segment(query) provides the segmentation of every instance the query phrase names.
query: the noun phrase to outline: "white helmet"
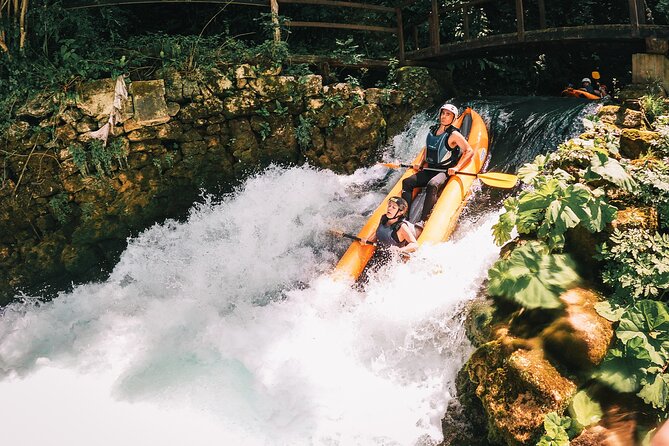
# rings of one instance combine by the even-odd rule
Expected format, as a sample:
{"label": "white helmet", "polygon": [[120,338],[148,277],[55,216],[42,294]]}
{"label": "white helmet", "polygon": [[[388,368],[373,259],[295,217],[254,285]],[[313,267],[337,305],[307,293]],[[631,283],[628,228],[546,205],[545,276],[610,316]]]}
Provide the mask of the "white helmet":
{"label": "white helmet", "polygon": [[591,80],[590,79],[586,77],[587,78],[583,78],[581,82],[583,83],[588,82],[586,83],[591,83]]}
{"label": "white helmet", "polygon": [[453,113],[455,117],[456,118],[457,118],[459,113],[457,107],[449,103],[444,103],[440,108],[440,113],[442,109],[443,110],[447,110]]}

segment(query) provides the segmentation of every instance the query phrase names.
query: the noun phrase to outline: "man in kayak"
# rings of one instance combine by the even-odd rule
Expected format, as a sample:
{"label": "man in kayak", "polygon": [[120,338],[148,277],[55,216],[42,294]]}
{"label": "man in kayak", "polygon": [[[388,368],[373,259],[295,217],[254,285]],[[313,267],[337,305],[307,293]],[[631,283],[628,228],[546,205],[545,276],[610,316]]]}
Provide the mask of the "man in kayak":
{"label": "man in kayak", "polygon": [[377,245],[386,250],[395,246],[400,254],[407,254],[415,251],[418,247],[417,241],[415,236],[413,224],[406,220],[406,215],[408,211],[408,204],[402,197],[391,197],[388,202],[386,214],[382,216],[376,231],[369,239],[361,239],[362,244],[377,242]]}
{"label": "man in kayak", "polygon": [[[458,109],[449,102],[440,107],[439,124],[431,127],[427,137],[425,155],[420,164],[414,167],[418,172],[402,181],[402,197],[409,205],[412,199],[413,189],[417,187],[426,187],[426,196],[421,215],[420,222],[415,225],[421,227],[423,223],[427,220],[436,202],[440,191],[446,183],[448,178],[468,164],[474,155],[474,151],[464,136],[460,133],[458,128],[452,125],[458,115]],[[443,171],[429,170],[423,170],[424,166],[433,169],[443,169]]]}
{"label": "man in kayak", "polygon": [[595,95],[595,91],[593,87],[590,79],[586,77],[582,79],[582,85],[579,89]]}

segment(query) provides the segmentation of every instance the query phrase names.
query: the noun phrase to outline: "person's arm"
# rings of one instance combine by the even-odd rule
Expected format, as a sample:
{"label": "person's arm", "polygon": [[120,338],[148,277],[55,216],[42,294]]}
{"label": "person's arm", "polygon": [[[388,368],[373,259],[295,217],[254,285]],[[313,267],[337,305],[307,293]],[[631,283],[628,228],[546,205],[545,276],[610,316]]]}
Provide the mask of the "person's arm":
{"label": "person's arm", "polygon": [[414,170],[419,171],[425,166],[426,160],[425,162],[426,155],[426,151],[424,151],[421,158],[420,162],[418,164],[414,164],[413,166]]}
{"label": "person's arm", "polygon": [[370,237],[366,238],[361,238],[360,243],[364,245],[367,244],[373,244],[377,239],[376,232],[374,232]]}
{"label": "person's arm", "polygon": [[453,167],[448,169],[448,175],[450,176],[455,175],[455,172],[460,170],[466,166],[472,159],[474,154],[474,151],[468,142],[461,133],[457,132],[453,132],[449,139],[449,145],[453,141],[460,148],[462,152],[460,159],[457,164]]}
{"label": "person's arm", "polygon": [[407,245],[398,249],[400,253],[407,253],[414,252],[418,248],[418,244],[413,231],[408,230],[407,224],[402,224],[397,233],[398,237],[401,242],[407,242]]}

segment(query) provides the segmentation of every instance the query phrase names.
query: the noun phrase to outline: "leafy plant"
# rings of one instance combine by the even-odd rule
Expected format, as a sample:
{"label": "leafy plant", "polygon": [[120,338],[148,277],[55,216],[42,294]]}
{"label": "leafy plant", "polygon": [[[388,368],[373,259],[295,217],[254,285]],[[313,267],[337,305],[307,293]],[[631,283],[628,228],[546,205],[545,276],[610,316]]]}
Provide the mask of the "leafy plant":
{"label": "leafy plant", "polygon": [[669,165],[664,161],[652,159],[648,159],[640,163],[631,164],[628,168],[635,177],[639,186],[637,195],[640,201],[650,206],[656,207],[658,212],[660,227],[664,229],[669,228]]}
{"label": "leafy plant", "polygon": [[88,176],[89,172],[88,171],[87,157],[86,153],[84,149],[81,145],[77,144],[73,144],[68,147],[69,152],[72,156],[73,161],[83,176]]}
{"label": "leafy plant", "polygon": [[650,122],[654,122],[657,117],[669,114],[669,105],[661,98],[651,95],[645,95],[641,97],[639,102],[645,113]]}
{"label": "leafy plant", "polygon": [[275,102],[276,107],[274,112],[280,116],[284,116],[288,114],[288,107],[284,107],[277,99]]}
{"label": "leafy plant", "polygon": [[260,136],[263,141],[270,135],[272,131],[270,126],[269,123],[265,122],[261,122],[259,125],[259,132]]}
{"label": "leafy plant", "polygon": [[549,412],[544,419],[544,428],[546,433],[542,436],[536,446],[569,446],[570,435],[572,437],[578,432],[571,418],[567,416],[561,417],[555,412]]}
{"label": "leafy plant", "polygon": [[563,248],[565,239],[564,235],[567,230],[581,224],[591,232],[601,231],[607,223],[613,221],[617,211],[614,207],[607,204],[602,190],[592,190],[580,183],[570,184],[559,178],[546,179],[537,183],[534,190],[521,192],[519,198],[507,199],[504,204],[506,212],[500,216],[499,222],[493,226],[493,233],[496,243],[501,245],[510,238],[511,231],[515,226],[520,234],[536,234],[537,238],[546,241],[553,250]]}
{"label": "leafy plant", "polygon": [[515,302],[528,309],[543,308],[552,309],[561,307],[562,303],[558,298],[561,293],[578,280],[579,276],[575,271],[575,265],[568,255],[560,254],[551,254],[548,246],[543,243],[535,241],[529,241],[513,250],[508,259],[502,259],[497,261],[488,272],[489,277],[488,290],[491,295],[503,297]]}
{"label": "leafy plant", "polygon": [[573,422],[577,427],[584,428],[590,426],[599,422],[604,414],[599,403],[591,398],[587,392],[581,389],[574,397],[568,409]]}
{"label": "leafy plant", "polygon": [[303,150],[309,147],[311,140],[311,134],[313,126],[313,122],[310,118],[306,118],[301,115],[299,117],[299,124],[296,130],[296,135],[298,144]]}
{"label": "leafy plant", "polygon": [[623,232],[615,228],[608,242],[603,244],[599,249],[598,258],[605,261],[602,273],[602,281],[613,288],[612,298],[623,304],[630,303],[637,299],[646,298],[659,299],[663,297],[669,289],[669,234],[652,234],[642,229],[631,229]]}
{"label": "leafy plant", "polygon": [[669,404],[669,374],[667,370],[669,363],[669,312],[665,303],[649,300],[641,300],[626,309],[621,318],[616,331],[616,344],[610,349],[595,375],[601,381],[620,392],[633,392],[655,408],[664,411]]}
{"label": "leafy plant", "polygon": [[358,52],[359,45],[355,44],[354,43],[353,37],[349,37],[345,40],[335,39],[335,47],[332,53],[333,57],[342,61],[346,63],[353,64],[360,63],[363,58],[363,54]]}
{"label": "leafy plant", "polygon": [[53,197],[49,202],[49,206],[51,210],[52,214],[57,221],[62,225],[66,224],[69,220],[72,212],[72,210],[69,204],[69,196],[65,193],[60,193]]}

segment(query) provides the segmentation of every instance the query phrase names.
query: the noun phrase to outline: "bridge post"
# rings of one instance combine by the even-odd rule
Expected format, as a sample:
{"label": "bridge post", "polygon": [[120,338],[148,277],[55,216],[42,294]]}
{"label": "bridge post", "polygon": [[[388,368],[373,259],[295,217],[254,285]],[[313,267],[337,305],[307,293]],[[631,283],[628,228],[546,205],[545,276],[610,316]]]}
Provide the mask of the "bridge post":
{"label": "bridge post", "polygon": [[469,7],[466,3],[462,6],[463,12],[463,29],[464,39],[465,41],[469,40],[470,37],[469,32]]}
{"label": "bridge post", "polygon": [[518,41],[524,41],[524,30],[525,32],[524,23],[524,13],[523,4],[522,0],[516,0],[516,11],[517,25]]}
{"label": "bridge post", "polygon": [[396,15],[397,21],[398,37],[399,51],[398,57],[399,59],[399,63],[403,65],[405,62],[405,46],[403,24],[403,19],[402,15],[401,8],[395,8]]}
{"label": "bridge post", "polygon": [[630,23],[632,27],[632,32],[634,36],[639,36],[639,4],[637,0],[628,0],[630,15]]}
{"label": "bridge post", "polygon": [[274,29],[274,42],[281,42],[281,34],[279,22],[278,18],[279,12],[279,6],[277,0],[270,0],[271,14],[271,19]]}
{"label": "bridge post", "polygon": [[439,11],[438,0],[432,0],[432,8],[430,26],[431,36],[430,40],[433,54],[437,54],[440,43],[440,34],[439,25],[440,27]]}
{"label": "bridge post", "polygon": [[538,0],[539,18],[539,23],[540,29],[546,29],[546,18],[545,1],[543,0]]}

